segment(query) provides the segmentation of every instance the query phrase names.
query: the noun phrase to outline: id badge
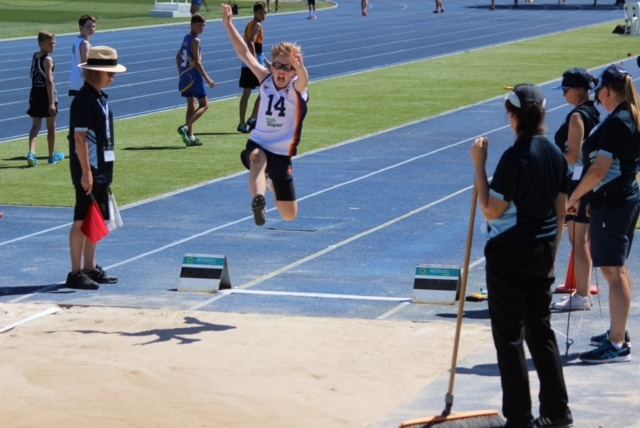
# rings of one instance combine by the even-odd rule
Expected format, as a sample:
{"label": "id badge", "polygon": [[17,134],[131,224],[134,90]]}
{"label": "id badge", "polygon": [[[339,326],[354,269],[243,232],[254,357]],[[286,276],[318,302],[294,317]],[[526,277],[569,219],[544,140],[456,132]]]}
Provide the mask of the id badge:
{"label": "id badge", "polygon": [[581,179],[583,170],[583,166],[581,165],[576,165],[574,168],[573,174],[572,177],[572,181],[578,181]]}
{"label": "id badge", "polygon": [[107,162],[114,162],[115,160],[115,151],[113,150],[105,150],[104,153],[104,161]]}

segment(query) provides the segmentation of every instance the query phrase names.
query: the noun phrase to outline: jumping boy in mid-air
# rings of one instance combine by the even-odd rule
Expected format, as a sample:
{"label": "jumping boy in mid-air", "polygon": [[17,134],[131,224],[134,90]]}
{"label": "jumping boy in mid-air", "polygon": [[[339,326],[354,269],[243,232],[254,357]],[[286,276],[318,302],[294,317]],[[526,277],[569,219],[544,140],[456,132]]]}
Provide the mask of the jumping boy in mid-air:
{"label": "jumping boy in mid-air", "polygon": [[[182,137],[183,142],[188,146],[201,146],[202,142],[193,135],[193,124],[208,110],[208,101],[204,81],[213,89],[216,84],[207,74],[202,63],[201,46],[198,36],[203,33],[207,20],[200,14],[196,13],[191,18],[191,32],[184,37],[181,47],[176,56],[176,60],[179,76],[179,89],[183,97],[187,98],[186,123],[178,128],[178,132]],[[198,104],[196,109],[196,99]]]}
{"label": "jumping boy in mid-air", "polygon": [[306,114],[308,97],[307,86],[309,80],[308,73],[304,65],[300,47],[295,44],[282,42],[272,48],[272,56],[271,71],[261,65],[248,48],[243,38],[232,24],[232,7],[222,3],[224,25],[238,57],[249,67],[260,83],[260,106],[255,128],[251,131],[251,135],[241,156],[242,162],[249,171],[249,186],[252,198],[252,209],[256,225],[263,225],[266,220],[266,200],[267,174],[272,183],[277,208],[284,221],[292,221],[296,218],[298,208],[293,180],[293,172],[291,158],[296,155],[301,133],[303,120]]}

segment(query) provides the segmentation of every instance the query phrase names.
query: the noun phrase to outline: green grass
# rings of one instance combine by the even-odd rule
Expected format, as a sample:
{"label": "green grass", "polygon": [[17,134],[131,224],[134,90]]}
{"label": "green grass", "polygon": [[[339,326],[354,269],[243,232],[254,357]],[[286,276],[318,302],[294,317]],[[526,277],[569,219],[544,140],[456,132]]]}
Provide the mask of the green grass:
{"label": "green grass", "polygon": [[[145,26],[183,22],[188,22],[190,18],[162,18],[150,17],[149,13],[153,6],[153,0],[0,0],[0,39],[20,37],[35,37],[41,29],[51,31],[55,34],[74,33],[78,31],[78,18],[84,14],[89,14],[97,18],[97,31],[129,27]],[[206,12],[203,6],[200,11],[209,19],[221,19],[220,1],[209,0],[210,12]],[[280,3],[281,12],[308,10],[307,1]],[[233,0],[238,5],[240,17],[252,15],[252,7],[256,0]],[[318,9],[332,6],[327,2],[318,2]]]}
{"label": "green grass", "polygon": [[[560,77],[563,71],[574,66],[590,68],[625,59],[627,52],[635,52],[635,39],[611,35],[611,23],[586,29],[379,70],[310,84],[311,100],[300,147],[301,153],[400,125],[504,94],[503,86],[524,82],[543,83]],[[246,140],[246,135],[235,133],[238,99],[211,103],[210,109],[196,125],[196,133],[205,143],[204,147],[185,148],[174,128],[184,121],[184,109],[175,110],[116,122],[117,161],[114,188],[120,204],[126,204],[240,171],[239,154]],[[72,196],[67,160],[56,166],[43,165],[34,169],[25,168],[26,139],[2,144],[2,157],[0,161],[0,203],[11,204],[72,206]],[[59,147],[67,149],[66,135],[58,133]],[[41,134],[38,151],[42,154],[47,140]],[[583,51],[574,48],[584,46]],[[562,96],[554,93],[547,96]]]}

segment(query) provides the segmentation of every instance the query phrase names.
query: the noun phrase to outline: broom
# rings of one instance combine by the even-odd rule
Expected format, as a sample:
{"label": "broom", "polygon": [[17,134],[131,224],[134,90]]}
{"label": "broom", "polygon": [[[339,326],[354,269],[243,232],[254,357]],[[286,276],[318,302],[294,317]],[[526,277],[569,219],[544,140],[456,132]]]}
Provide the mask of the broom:
{"label": "broom", "polygon": [[[404,421],[398,428],[414,427],[427,428],[433,427],[442,428],[491,428],[504,427],[505,421],[499,416],[498,411],[490,410],[463,412],[451,415],[451,410],[453,403],[453,389],[456,369],[461,327],[464,308],[464,298],[460,300],[457,318],[452,360],[449,381],[448,390],[445,399],[445,408],[441,415]],[[474,227],[478,192],[477,188],[474,184],[471,206],[466,246],[464,265],[460,295],[465,297],[470,261],[470,257]]]}

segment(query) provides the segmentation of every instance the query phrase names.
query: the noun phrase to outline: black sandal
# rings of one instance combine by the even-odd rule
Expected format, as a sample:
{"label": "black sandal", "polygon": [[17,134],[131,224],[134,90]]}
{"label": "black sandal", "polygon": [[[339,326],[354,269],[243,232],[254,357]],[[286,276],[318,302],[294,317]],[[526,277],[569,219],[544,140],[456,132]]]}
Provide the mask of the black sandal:
{"label": "black sandal", "polygon": [[252,203],[252,209],[256,225],[261,226],[265,224],[266,220],[266,201],[263,195],[258,194],[253,198]]}

